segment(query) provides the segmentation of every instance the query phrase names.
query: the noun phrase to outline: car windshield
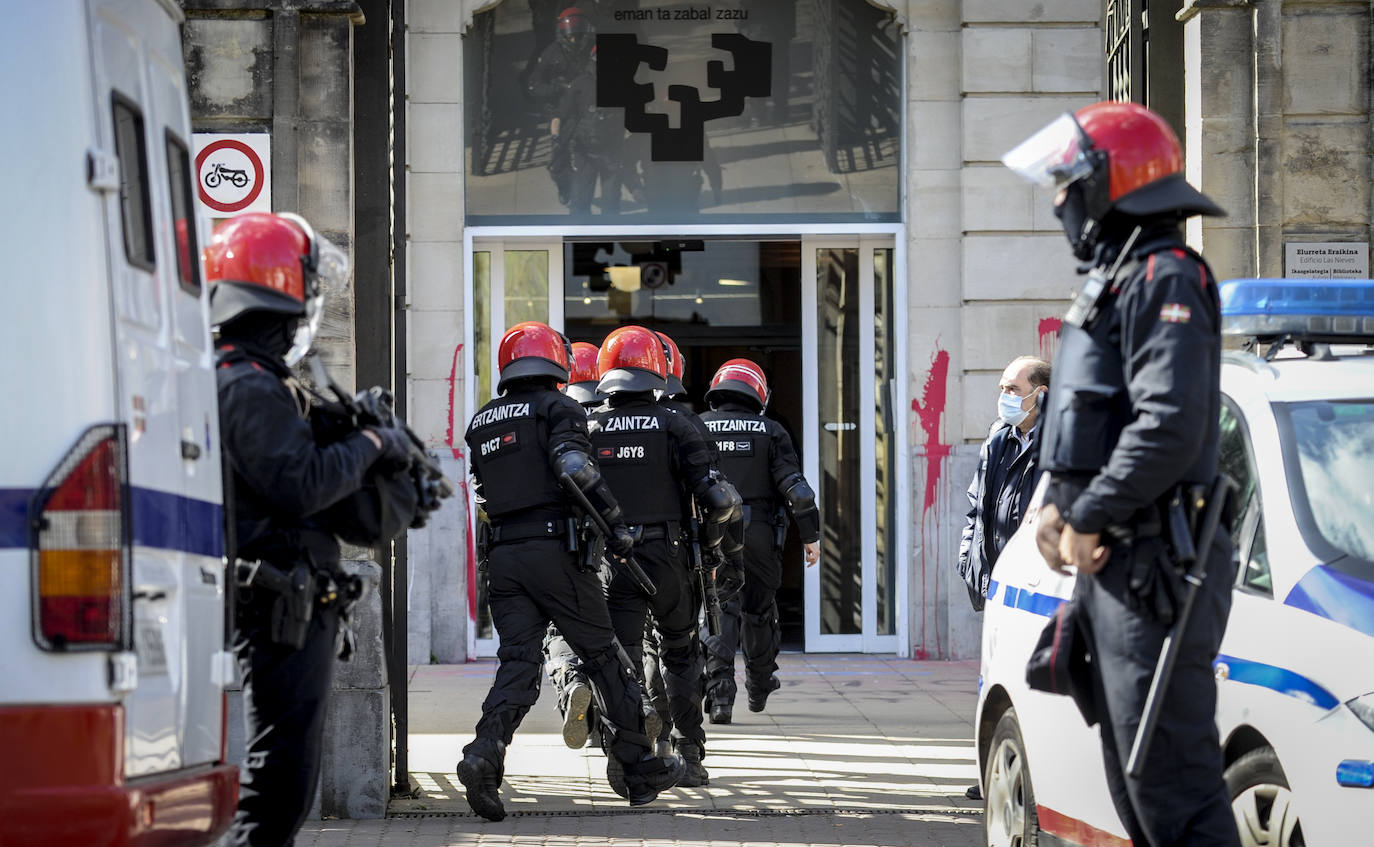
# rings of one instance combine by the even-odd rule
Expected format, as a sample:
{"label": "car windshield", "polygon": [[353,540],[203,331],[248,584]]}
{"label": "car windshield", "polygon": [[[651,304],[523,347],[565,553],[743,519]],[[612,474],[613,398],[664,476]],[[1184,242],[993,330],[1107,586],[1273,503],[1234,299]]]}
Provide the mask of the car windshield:
{"label": "car windshield", "polygon": [[1294,490],[1295,498],[1305,494],[1310,523],[1333,552],[1374,564],[1374,400],[1300,402],[1281,405],[1280,417],[1287,419],[1292,436],[1285,445],[1289,458],[1290,473],[1294,457],[1301,476],[1301,491]]}

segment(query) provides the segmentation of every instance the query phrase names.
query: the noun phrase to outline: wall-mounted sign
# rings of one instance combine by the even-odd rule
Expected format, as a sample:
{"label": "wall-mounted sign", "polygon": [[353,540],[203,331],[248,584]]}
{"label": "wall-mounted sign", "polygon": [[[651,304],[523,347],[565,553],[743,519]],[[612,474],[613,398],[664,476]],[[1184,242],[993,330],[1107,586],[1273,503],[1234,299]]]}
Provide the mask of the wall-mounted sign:
{"label": "wall-mounted sign", "polygon": [[609,216],[638,223],[801,221],[851,222],[899,220],[902,42],[892,15],[863,0],[720,0],[640,8],[640,0],[605,0],[575,6],[534,0],[500,3],[476,15],[464,52],[466,207],[469,224],[527,224],[606,223]]}
{"label": "wall-mounted sign", "polygon": [[1369,275],[1368,242],[1285,242],[1285,276],[1293,278],[1366,279]]}
{"label": "wall-mounted sign", "polygon": [[247,211],[271,212],[270,157],[270,135],[266,133],[240,134],[195,133],[193,140],[199,199],[210,218],[221,218]]}

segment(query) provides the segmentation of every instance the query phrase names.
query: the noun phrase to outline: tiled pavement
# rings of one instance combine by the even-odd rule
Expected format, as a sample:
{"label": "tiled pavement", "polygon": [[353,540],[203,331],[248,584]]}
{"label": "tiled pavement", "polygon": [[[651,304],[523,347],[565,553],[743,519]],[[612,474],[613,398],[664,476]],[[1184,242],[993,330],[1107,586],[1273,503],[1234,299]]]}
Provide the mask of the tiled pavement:
{"label": "tiled pavement", "polygon": [[663,844],[970,845],[982,843],[981,804],[964,799],[963,790],[977,778],[971,731],[977,678],[977,663],[919,662],[879,656],[783,654],[779,674],[784,684],[761,715],[748,712],[741,692],[733,725],[707,726],[709,787],[666,791],[654,804],[632,810],[606,786],[601,752],[565,748],[552,692],[547,683],[508,751],[502,797],[509,817],[493,824],[471,814],[452,768],[476,721],[496,663],[412,667],[410,682],[410,767],[422,796],[393,801],[386,821],[309,821],[297,841],[297,847],[347,845],[498,845]]}

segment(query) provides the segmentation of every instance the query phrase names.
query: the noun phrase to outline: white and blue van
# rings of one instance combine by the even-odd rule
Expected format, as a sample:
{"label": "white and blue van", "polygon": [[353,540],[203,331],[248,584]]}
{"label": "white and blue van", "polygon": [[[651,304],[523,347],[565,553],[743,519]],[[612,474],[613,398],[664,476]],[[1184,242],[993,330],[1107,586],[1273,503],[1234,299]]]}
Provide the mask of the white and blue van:
{"label": "white and blue van", "polygon": [[237,799],[237,769],[225,763],[225,696],[233,665],[225,646],[224,534],[215,383],[198,244],[206,229],[194,203],[190,121],[180,33],[183,16],[174,0],[47,0],[12,7],[0,32],[4,111],[11,120],[0,139],[5,177],[0,243],[5,279],[0,288],[0,362],[4,362],[0,436],[0,752],[0,842],[97,845],[192,845],[212,842],[228,826]]}

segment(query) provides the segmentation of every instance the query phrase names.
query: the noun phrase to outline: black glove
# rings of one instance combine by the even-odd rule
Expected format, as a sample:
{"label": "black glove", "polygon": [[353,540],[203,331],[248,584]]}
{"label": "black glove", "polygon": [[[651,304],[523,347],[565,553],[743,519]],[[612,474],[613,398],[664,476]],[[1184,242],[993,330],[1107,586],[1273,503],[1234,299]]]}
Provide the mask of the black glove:
{"label": "black glove", "polygon": [[411,460],[410,452],[412,445],[408,435],[398,427],[373,427],[369,429],[381,440],[381,451],[376,461],[385,463],[390,467],[397,470],[409,467]]}
{"label": "black glove", "polygon": [[627,558],[632,554],[634,547],[634,537],[624,524],[616,524],[612,529],[612,537],[607,540],[607,546],[611,552],[621,558]]}

